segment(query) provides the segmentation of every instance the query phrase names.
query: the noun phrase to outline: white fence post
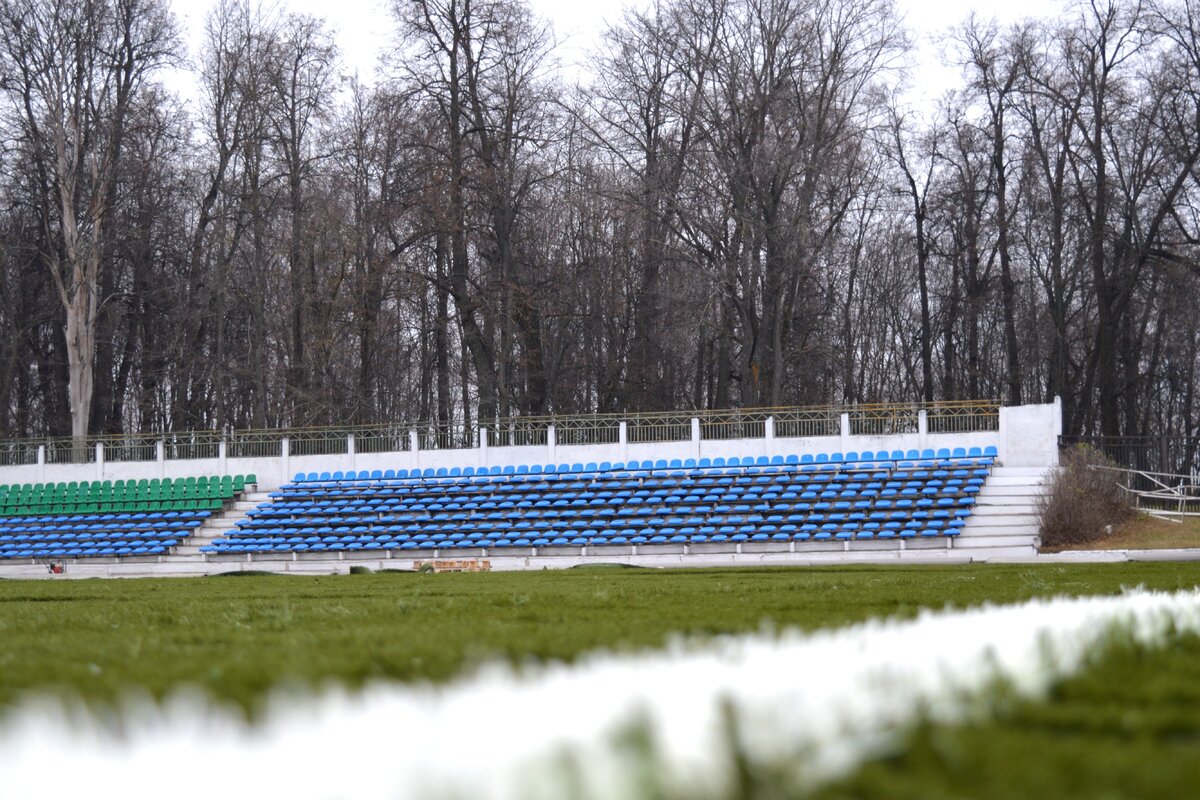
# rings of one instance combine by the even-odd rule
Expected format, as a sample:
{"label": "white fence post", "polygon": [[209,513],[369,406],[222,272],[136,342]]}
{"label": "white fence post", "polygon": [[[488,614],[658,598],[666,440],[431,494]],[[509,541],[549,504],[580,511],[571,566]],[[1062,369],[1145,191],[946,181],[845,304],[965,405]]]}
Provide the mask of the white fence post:
{"label": "white fence post", "polygon": [[850,416],[848,412],[844,412],[840,414],[840,430],[841,450],[844,454],[849,448],[849,442],[852,431],[851,430]]}
{"label": "white fence post", "polygon": [[625,420],[619,422],[619,440],[618,438],[620,460],[623,462],[628,462],[628,426]]}
{"label": "white fence post", "polygon": [[280,486],[290,481],[291,477],[290,472],[290,437],[284,435],[281,439],[280,445],[281,449],[281,467]]}
{"label": "white fence post", "polygon": [[556,463],[556,430],[552,423],[547,426],[547,464]]}

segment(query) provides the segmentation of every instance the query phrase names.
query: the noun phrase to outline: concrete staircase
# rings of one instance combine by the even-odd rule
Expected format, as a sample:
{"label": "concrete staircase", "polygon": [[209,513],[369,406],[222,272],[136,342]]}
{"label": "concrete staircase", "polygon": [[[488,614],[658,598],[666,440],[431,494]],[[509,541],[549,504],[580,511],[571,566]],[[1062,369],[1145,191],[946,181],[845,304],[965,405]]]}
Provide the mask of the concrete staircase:
{"label": "concrete staircase", "polygon": [[256,491],[244,493],[222,512],[211,517],[181,545],[176,546],[171,554],[163,557],[163,562],[200,562],[205,560],[200,548],[227,534],[240,522],[246,519],[248,511],[269,500],[269,493]]}
{"label": "concrete staircase", "polygon": [[996,466],[978,496],[975,508],[962,533],[954,543],[955,549],[970,550],[973,558],[1034,556],[1040,542],[1037,512],[1037,500],[1044,490],[1051,473],[1043,468],[1020,468]]}

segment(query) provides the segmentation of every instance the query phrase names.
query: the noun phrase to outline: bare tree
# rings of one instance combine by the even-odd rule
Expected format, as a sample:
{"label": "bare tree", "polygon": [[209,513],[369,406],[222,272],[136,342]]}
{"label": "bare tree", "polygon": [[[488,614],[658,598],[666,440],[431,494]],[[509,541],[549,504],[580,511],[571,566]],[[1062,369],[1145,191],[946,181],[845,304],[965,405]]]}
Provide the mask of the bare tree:
{"label": "bare tree", "polygon": [[49,0],[7,0],[0,9],[0,41],[5,90],[22,115],[24,131],[55,196],[58,251],[45,259],[65,315],[64,330],[69,367],[69,388],[72,435],[81,447],[91,422],[99,295],[108,214],[117,164],[121,156],[130,106],[150,74],[173,56],[176,43],[174,24],[166,9],[156,0]]}

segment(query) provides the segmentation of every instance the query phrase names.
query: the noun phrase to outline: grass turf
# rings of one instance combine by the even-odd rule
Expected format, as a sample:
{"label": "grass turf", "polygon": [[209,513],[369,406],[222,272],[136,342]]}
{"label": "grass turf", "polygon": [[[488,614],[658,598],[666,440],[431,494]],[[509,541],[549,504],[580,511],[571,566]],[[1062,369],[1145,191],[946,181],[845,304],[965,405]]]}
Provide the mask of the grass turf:
{"label": "grass turf", "polygon": [[1112,534],[1078,546],[1058,550],[1079,549],[1096,550],[1119,549],[1155,549],[1200,548],[1200,518],[1192,517],[1176,518],[1180,521],[1170,521],[1143,514],[1132,520],[1117,527]]}
{"label": "grass turf", "polygon": [[1059,800],[1117,800],[1125,798],[1178,798],[1195,796],[1200,781],[1200,684],[1195,679],[1195,666],[1200,660],[1200,638],[1188,635],[1166,648],[1150,650],[1120,643],[1098,655],[1089,668],[1057,685],[1047,700],[1001,703],[995,717],[960,726],[922,726],[893,755],[867,763],[847,778],[816,793],[817,800],[918,800],[1055,798]]}
{"label": "grass turf", "polygon": [[558,572],[418,575],[388,574],[319,577],[255,576],[228,578],[0,582],[0,710],[29,691],[58,691],[105,703],[132,686],[159,696],[183,685],[197,686],[252,711],[268,690],[282,682],[308,684],[335,681],[354,686],[371,679],[444,680],[485,659],[566,660],[596,649],[622,650],[658,647],[674,634],[699,636],[757,630],[765,626],[812,628],[842,625],[882,616],[912,617],[921,608],[1012,602],[1040,596],[1112,593],[1133,586],[1171,590],[1200,584],[1200,565],[1186,562],[1100,565],[983,565],[944,567],[843,567],[816,569],[632,570],[592,569]]}

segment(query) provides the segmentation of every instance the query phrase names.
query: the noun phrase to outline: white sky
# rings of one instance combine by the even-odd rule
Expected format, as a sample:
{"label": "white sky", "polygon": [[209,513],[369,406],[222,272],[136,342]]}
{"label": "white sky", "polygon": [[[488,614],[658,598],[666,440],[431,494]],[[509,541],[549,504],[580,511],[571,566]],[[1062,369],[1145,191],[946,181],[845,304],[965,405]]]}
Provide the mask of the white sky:
{"label": "white sky", "polygon": [[[1026,17],[1045,17],[1061,13],[1064,0],[896,0],[897,6],[918,39],[913,56],[916,65],[911,96],[917,102],[932,102],[957,83],[957,73],[936,67],[938,49],[934,39],[950,27],[963,21],[972,10],[981,17],[1010,22]],[[391,45],[394,29],[389,0],[275,0],[281,7],[326,19],[337,34],[343,68],[347,74],[357,73],[369,83],[379,56]],[[619,20],[625,6],[646,7],[651,0],[528,0],[534,11],[552,22],[558,41],[562,42],[557,57],[565,64],[578,64],[597,43],[606,24]],[[215,0],[172,0],[171,5],[186,33],[193,58],[198,54],[205,17]],[[176,76],[168,83],[185,96],[190,95],[187,76]]]}

